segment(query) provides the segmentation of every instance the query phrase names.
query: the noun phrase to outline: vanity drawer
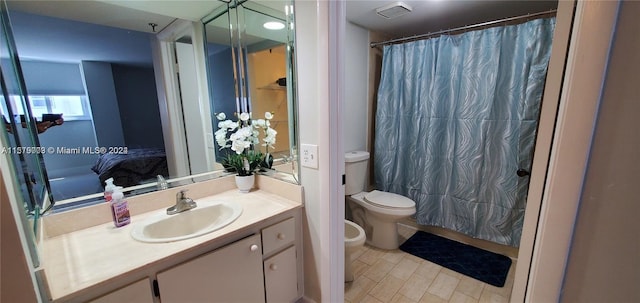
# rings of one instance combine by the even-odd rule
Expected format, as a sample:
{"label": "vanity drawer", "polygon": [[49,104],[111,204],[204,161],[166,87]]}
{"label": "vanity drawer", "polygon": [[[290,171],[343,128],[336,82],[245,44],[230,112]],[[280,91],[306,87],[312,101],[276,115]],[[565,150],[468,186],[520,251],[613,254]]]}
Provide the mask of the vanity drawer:
{"label": "vanity drawer", "polygon": [[295,218],[289,218],[289,219],[263,229],[262,230],[263,255],[268,255],[281,249],[284,248],[294,242],[295,238]]}

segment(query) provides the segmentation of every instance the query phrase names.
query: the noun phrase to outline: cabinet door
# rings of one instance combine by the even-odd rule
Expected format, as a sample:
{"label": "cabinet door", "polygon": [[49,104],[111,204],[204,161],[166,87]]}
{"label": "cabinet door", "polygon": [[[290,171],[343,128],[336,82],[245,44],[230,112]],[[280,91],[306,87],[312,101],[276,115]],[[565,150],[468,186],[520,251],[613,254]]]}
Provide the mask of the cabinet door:
{"label": "cabinet door", "polygon": [[131,302],[142,303],[146,302],[149,303],[153,303],[154,301],[152,290],[148,279],[144,279],[137,282],[124,287],[98,298],[89,302],[94,303],[112,303]]}
{"label": "cabinet door", "polygon": [[162,272],[157,275],[160,293],[161,303],[179,302],[264,302],[264,289],[260,235],[255,235],[222,247],[212,252]]}
{"label": "cabinet door", "polygon": [[274,303],[291,302],[298,298],[296,256],[295,245],[285,250],[264,261],[264,267],[266,291],[267,302]]}

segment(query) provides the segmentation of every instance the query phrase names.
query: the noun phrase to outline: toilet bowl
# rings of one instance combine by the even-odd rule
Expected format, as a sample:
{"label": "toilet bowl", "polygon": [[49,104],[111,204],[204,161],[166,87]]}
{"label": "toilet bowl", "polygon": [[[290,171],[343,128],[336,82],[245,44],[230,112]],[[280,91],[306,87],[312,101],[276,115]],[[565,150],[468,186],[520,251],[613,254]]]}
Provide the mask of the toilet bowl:
{"label": "toilet bowl", "polygon": [[345,244],[345,257],[344,261],[345,273],[345,282],[349,282],[353,281],[354,277],[353,272],[351,266],[352,261],[351,258],[352,253],[356,251],[364,245],[366,237],[365,232],[362,228],[355,223],[347,220],[345,220],[345,224],[344,228],[345,232],[344,240]]}
{"label": "toilet bowl", "polygon": [[366,178],[367,163],[369,156],[368,152],[360,151],[345,153],[345,168],[346,182],[345,186],[346,202],[351,212],[353,221],[364,229],[366,236],[366,243],[370,245],[378,248],[391,250],[399,248],[397,221],[415,214],[416,210],[415,202],[408,198],[397,194],[375,190],[370,192],[363,192]]}
{"label": "toilet bowl", "polygon": [[346,199],[349,206],[355,223],[363,226],[366,234],[366,244],[383,249],[391,250],[399,248],[399,237],[397,223],[400,220],[415,214],[416,210],[414,201],[403,196],[391,193],[374,190],[371,192],[362,192],[351,196]]}

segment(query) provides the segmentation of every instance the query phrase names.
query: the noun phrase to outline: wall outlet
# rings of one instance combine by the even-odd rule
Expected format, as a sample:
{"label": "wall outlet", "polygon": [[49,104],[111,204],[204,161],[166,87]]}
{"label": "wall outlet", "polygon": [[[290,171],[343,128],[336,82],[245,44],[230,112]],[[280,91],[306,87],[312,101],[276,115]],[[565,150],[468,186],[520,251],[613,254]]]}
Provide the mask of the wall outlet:
{"label": "wall outlet", "polygon": [[314,168],[317,169],[318,167],[318,147],[317,145],[307,144],[302,144],[301,147],[301,159],[302,157],[301,165],[304,167]]}

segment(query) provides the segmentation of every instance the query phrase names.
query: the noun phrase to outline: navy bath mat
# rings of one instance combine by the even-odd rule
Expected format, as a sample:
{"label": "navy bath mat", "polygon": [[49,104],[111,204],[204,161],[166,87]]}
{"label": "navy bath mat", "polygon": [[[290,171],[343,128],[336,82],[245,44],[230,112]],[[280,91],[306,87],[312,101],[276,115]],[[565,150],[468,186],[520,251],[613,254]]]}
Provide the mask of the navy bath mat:
{"label": "navy bath mat", "polygon": [[486,283],[499,287],[503,287],[511,264],[511,259],[505,256],[487,251],[421,231],[418,231],[398,248],[403,251],[419,257]]}

